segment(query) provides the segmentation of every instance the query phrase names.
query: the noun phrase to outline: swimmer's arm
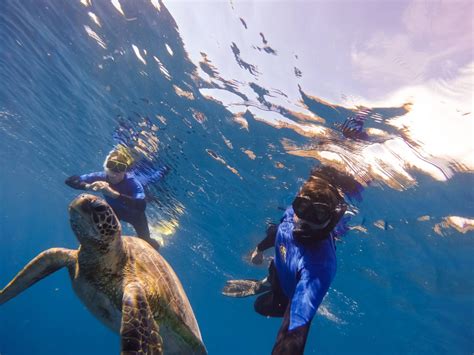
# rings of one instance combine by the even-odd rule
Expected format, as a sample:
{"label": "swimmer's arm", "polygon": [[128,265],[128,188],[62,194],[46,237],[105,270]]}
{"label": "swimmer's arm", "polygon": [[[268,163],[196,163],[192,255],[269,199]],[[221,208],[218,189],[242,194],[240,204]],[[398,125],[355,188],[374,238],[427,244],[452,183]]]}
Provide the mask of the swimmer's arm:
{"label": "swimmer's arm", "polygon": [[266,237],[257,245],[256,249],[258,252],[262,252],[274,246],[278,229],[278,225],[272,223],[267,229],[266,233]]}
{"label": "swimmer's arm", "polygon": [[133,185],[131,187],[132,191],[132,195],[125,194],[115,190],[109,187],[109,196],[113,198],[121,198],[125,205],[130,208],[137,210],[144,211],[146,207],[146,203],[144,190],[141,184],[137,180],[132,180],[130,183]]}
{"label": "swimmer's arm", "polygon": [[303,355],[308,333],[309,333],[310,323],[305,324],[298,327],[290,331],[288,328],[290,323],[291,306],[289,305],[286,310],[281,327],[278,334],[272,351],[272,355]]}
{"label": "swimmer's arm", "polygon": [[80,175],[82,176],[76,175],[74,175],[69,177],[65,180],[65,184],[75,189],[84,190],[88,190],[91,188],[91,184],[94,182],[99,181],[104,181],[105,177],[101,176],[100,173],[90,173],[92,174]]}
{"label": "swimmer's arm", "polygon": [[285,313],[283,322],[278,334],[273,350],[272,354],[303,354],[307,337],[311,323],[323,298],[327,291],[319,278],[314,277],[313,273],[306,269],[303,269],[291,301]]}
{"label": "swimmer's arm", "polygon": [[264,251],[274,246],[277,232],[279,226],[275,224],[271,224],[267,229],[266,236],[264,240],[262,240],[252,252],[250,257],[250,261],[254,264],[260,265],[263,261],[263,251]]}

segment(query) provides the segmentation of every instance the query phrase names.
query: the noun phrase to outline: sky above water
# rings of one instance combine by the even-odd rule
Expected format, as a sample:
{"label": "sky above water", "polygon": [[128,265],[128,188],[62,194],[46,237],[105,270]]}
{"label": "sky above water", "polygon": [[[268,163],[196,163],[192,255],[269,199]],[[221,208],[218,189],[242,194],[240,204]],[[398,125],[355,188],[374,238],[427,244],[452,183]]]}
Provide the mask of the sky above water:
{"label": "sky above water", "polygon": [[[165,3],[176,21],[190,58],[196,63],[201,61],[203,52],[224,78],[242,83],[256,82],[260,86],[282,92],[287,96],[276,95],[268,101],[296,108],[300,99],[299,86],[306,92],[335,104],[351,107],[360,105],[388,107],[412,103],[412,112],[393,122],[398,127],[408,126],[414,139],[421,142],[428,154],[443,159],[454,159],[474,169],[474,147],[472,143],[474,128],[472,117],[474,68],[473,55],[473,3],[469,1],[413,1],[212,1],[200,2],[170,1]],[[222,90],[213,90],[206,93],[224,102],[232,112],[242,110],[237,97]],[[240,56],[255,68],[254,73],[239,66],[231,49],[232,41],[240,49]],[[251,90],[241,83],[238,90],[252,96]],[[302,73],[295,76],[296,69]],[[200,71],[201,76],[206,77],[205,73]]]}

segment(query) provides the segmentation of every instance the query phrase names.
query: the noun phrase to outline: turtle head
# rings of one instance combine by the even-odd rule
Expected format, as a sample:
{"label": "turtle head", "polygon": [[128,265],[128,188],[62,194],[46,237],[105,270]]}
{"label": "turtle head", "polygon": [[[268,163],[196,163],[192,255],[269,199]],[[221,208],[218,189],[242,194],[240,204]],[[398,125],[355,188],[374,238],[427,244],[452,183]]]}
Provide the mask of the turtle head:
{"label": "turtle head", "polygon": [[96,196],[88,194],[81,194],[72,201],[69,206],[70,222],[72,228],[78,239],[81,244],[93,242],[102,245],[108,245],[115,238],[120,237],[121,231],[121,226],[119,221],[112,209],[105,200]]}

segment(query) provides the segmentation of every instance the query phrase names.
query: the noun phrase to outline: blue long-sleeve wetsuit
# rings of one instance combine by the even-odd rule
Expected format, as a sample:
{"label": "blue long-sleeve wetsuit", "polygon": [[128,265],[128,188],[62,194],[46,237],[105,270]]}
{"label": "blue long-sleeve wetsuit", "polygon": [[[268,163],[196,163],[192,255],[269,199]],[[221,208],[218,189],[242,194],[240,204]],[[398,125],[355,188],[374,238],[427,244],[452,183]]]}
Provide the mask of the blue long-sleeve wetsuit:
{"label": "blue long-sleeve wetsuit", "polygon": [[293,208],[289,207],[278,225],[271,225],[267,230],[267,237],[256,247],[260,252],[274,246],[275,254],[274,260],[270,263],[268,279],[271,284],[271,290],[257,298],[254,305],[256,311],[265,316],[284,317],[272,354],[280,355],[287,354],[291,355],[302,354],[311,322],[328,290],[336,272],[335,237],[347,230],[347,219],[341,218],[346,209],[342,208],[327,228],[327,237],[317,240],[300,241],[293,236],[294,224],[294,213]]}
{"label": "blue long-sleeve wetsuit", "polygon": [[145,212],[146,207],[145,194],[142,184],[138,180],[133,174],[127,172],[123,180],[117,184],[113,184],[108,181],[105,172],[93,172],[95,173],[86,174],[79,176],[75,175],[68,178],[65,182],[68,186],[77,189],[86,190],[86,185],[98,181],[103,181],[108,182],[111,188],[121,194],[118,198],[113,198],[104,194],[104,198],[114,211],[119,219],[129,223],[135,228],[136,234],[146,240],[150,240],[150,234],[147,219]]}
{"label": "blue long-sleeve wetsuit", "polygon": [[290,301],[290,322],[288,330],[290,331],[300,326],[308,324],[312,319],[327,292],[336,272],[337,261],[336,263],[335,244],[333,233],[329,233],[327,238],[303,244],[293,237],[293,224],[294,213],[290,206],[286,211],[276,233],[274,262],[281,288]]}

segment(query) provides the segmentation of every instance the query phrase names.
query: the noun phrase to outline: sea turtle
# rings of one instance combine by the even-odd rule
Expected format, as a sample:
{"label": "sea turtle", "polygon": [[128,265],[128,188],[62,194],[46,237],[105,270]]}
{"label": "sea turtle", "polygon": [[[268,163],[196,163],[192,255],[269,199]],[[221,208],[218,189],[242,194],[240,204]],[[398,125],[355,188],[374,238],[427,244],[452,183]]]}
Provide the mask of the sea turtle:
{"label": "sea turtle", "polygon": [[121,225],[110,206],[102,198],[84,193],[71,202],[69,209],[71,227],[80,243],[78,250],[59,248],[49,249],[41,253],[28,263],[0,293],[0,305],[14,297],[41,279],[64,267],[68,268],[74,291],[91,312],[105,324],[121,336],[121,354],[206,354],[199,328],[189,301],[174,271],[161,255],[141,238],[121,236]]}

